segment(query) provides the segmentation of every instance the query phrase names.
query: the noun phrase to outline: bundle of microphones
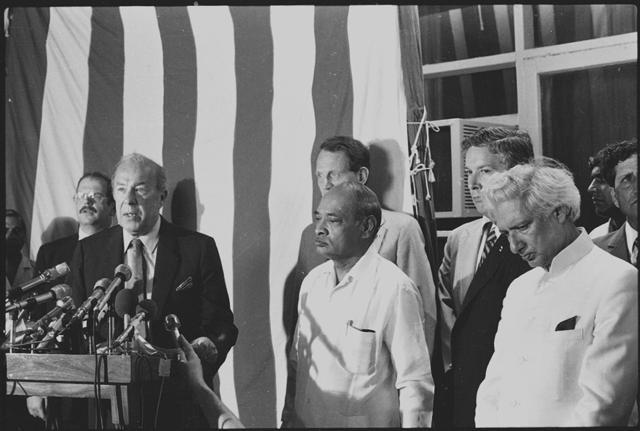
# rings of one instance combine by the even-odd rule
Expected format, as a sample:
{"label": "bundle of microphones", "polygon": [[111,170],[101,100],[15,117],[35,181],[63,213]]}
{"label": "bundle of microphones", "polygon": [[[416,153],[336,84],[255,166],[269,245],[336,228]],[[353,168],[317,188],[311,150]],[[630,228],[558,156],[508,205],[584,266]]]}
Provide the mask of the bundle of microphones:
{"label": "bundle of microphones", "polygon": [[[8,291],[6,295],[6,316],[14,321],[12,332],[24,312],[31,310],[37,305],[55,301],[55,307],[34,322],[27,322],[24,329],[11,334],[3,345],[4,349],[16,346],[29,346],[29,350],[42,351],[56,345],[69,330],[80,323],[87,322],[97,325],[107,316],[116,317],[109,311],[114,311],[124,322],[124,331],[108,344],[108,352],[123,347],[133,336],[136,328],[157,318],[158,310],[156,305],[151,299],[144,299],[138,302],[138,296],[133,290],[124,288],[125,284],[131,277],[131,269],[125,264],[118,265],[115,270],[113,279],[104,278],[97,281],[90,296],[77,308],[71,296],[72,290],[68,284],[59,284],[36,296],[37,288],[67,275],[71,271],[65,262],[46,270],[38,276]],[[204,371],[213,370],[217,357],[217,350],[214,343],[208,337],[199,337],[191,343],[195,351],[202,361]],[[164,317],[165,330],[173,334],[175,346],[179,347],[178,343],[180,322],[176,315],[170,314]]]}

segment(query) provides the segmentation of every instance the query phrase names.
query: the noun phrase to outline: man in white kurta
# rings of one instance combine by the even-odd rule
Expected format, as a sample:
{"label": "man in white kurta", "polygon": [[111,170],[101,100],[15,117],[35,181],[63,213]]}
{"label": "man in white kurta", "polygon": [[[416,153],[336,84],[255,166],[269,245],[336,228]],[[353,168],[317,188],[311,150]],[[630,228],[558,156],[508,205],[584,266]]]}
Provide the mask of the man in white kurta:
{"label": "man in white kurta", "polygon": [[526,166],[511,169],[486,187],[487,196],[493,200],[496,222],[501,231],[508,233],[512,251],[520,254],[534,269],[514,280],[507,292],[495,341],[495,351],[477,395],[476,426],[483,427],[626,426],[634,403],[638,381],[638,316],[637,269],[594,246],[584,229],[575,227],[574,220],[579,216],[579,195],[568,172],[560,168]]}
{"label": "man in white kurta", "polygon": [[[289,358],[290,373],[283,415],[283,425],[297,427],[424,427],[430,425],[433,396],[433,385],[423,327],[424,315],[420,294],[412,282],[397,266],[380,256],[372,245],[379,222],[379,212],[372,227],[347,231],[346,225],[365,226],[367,217],[360,222],[354,215],[363,198],[353,193],[350,187],[363,191],[378,203],[374,193],[361,184],[349,183],[335,187],[324,196],[316,212],[316,244],[319,251],[331,259],[310,272],[302,284],[298,308],[299,317]],[[350,265],[342,265],[346,260],[354,262]]]}

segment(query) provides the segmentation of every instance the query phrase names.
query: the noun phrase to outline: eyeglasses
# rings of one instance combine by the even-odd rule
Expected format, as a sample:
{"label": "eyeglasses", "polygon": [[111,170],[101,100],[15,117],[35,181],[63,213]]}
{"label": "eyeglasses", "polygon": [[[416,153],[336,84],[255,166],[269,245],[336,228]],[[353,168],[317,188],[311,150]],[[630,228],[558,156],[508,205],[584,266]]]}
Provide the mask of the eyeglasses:
{"label": "eyeglasses", "polygon": [[84,192],[85,193],[76,193],[73,198],[75,201],[79,201],[83,202],[89,199],[97,202],[105,199],[106,195],[102,193],[98,192],[92,192],[88,193]]}

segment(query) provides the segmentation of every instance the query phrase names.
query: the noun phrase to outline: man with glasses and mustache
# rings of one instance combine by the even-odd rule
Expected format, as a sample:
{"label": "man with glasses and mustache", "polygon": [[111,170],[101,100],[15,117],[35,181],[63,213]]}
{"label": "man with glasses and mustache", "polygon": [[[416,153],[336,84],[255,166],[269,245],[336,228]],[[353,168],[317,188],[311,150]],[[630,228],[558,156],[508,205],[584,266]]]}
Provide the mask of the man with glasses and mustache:
{"label": "man with glasses and mustache", "polygon": [[[111,226],[115,208],[110,179],[101,172],[87,172],[79,179],[73,199],[75,204],[78,224],[78,232],[73,234],[42,245],[38,251],[35,267],[35,275],[64,262],[70,265],[74,251],[79,241]],[[87,425],[85,401],[76,399],[49,399],[49,403],[45,413],[43,398],[39,397],[28,397],[27,402],[27,408],[32,416],[46,420],[46,415],[49,415],[49,421],[60,425],[64,424],[64,429],[84,429]],[[38,308],[32,315],[32,320],[36,319],[53,307],[56,303],[48,303]],[[50,287],[64,281],[56,280],[51,283]]]}

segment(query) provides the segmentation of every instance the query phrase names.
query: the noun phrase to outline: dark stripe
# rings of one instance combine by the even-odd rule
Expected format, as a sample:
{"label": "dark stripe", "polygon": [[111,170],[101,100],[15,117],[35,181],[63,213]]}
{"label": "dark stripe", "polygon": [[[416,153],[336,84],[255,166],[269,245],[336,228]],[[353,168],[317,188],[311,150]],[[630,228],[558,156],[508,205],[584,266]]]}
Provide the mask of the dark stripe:
{"label": "dark stripe", "polygon": [[163,51],[164,81],[164,123],[163,162],[167,175],[167,186],[169,193],[164,210],[164,216],[178,225],[193,230],[197,230],[197,222],[193,154],[197,115],[197,68],[195,43],[187,9],[183,7],[156,7],[157,16]]}
{"label": "dark stripe", "polygon": [[[312,178],[315,178],[315,162],[320,144],[327,138],[338,135],[353,135],[353,92],[347,26],[349,6],[317,6],[315,10],[315,30],[316,60],[312,92],[316,124],[316,133],[310,162]],[[319,201],[320,195],[314,182],[313,193],[313,206],[309,217]]]}
{"label": "dark stripe", "polygon": [[233,246],[234,310],[240,335],[234,350],[234,373],[240,419],[248,427],[276,427],[276,401],[274,356],[270,333],[269,296],[270,227],[268,201],[271,178],[271,147],[272,125],[271,114],[273,95],[273,46],[268,7],[230,7],[235,36],[235,60],[237,99],[234,152],[233,156],[235,205]]}
{"label": "dark stripe", "polygon": [[[11,8],[10,12],[13,16],[9,28],[10,36],[6,41],[5,117],[6,173],[6,207],[15,209],[22,214],[30,236],[41,122],[44,86],[47,67],[46,50],[46,41],[50,17],[48,8]],[[33,250],[34,255],[38,250]]]}
{"label": "dark stripe", "polygon": [[91,20],[91,37],[89,57],[89,88],[83,148],[84,172],[99,171],[110,176],[115,165],[122,155],[123,151],[123,100],[124,78],[124,40],[123,25],[118,8],[93,8]]}

